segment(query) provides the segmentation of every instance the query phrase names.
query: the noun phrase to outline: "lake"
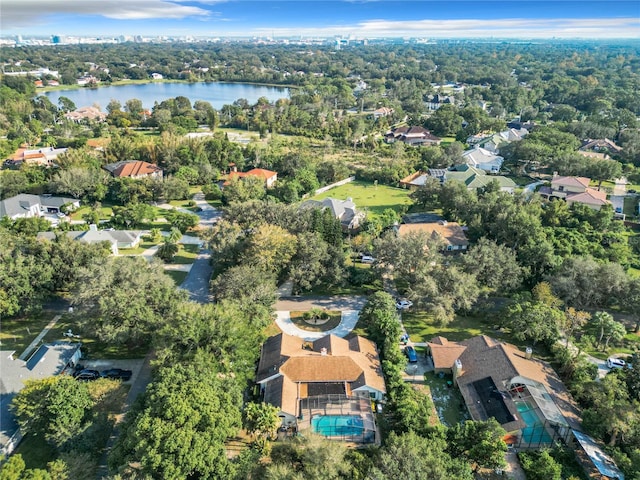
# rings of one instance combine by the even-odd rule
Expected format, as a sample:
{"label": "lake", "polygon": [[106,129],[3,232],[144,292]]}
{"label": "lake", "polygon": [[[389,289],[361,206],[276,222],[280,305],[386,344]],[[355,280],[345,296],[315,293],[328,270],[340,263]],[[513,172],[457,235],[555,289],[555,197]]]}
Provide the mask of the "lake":
{"label": "lake", "polygon": [[96,88],[83,88],[67,90],[61,90],[42,93],[49,98],[51,102],[57,105],[59,97],[64,96],[73,101],[78,108],[92,105],[97,103],[104,112],[111,99],[116,99],[124,106],[126,101],[134,98],[141,100],[144,107],[150,109],[154,106],[155,102],[159,103],[167,99],[182,96],[189,98],[193,105],[196,100],[208,101],[214,108],[219,109],[226,104],[230,104],[241,98],[246,99],[250,104],[254,104],[261,97],[265,97],[272,101],[289,97],[289,88],[248,84],[215,82],[209,83],[199,82],[197,83],[154,83],[114,86],[103,86]]}

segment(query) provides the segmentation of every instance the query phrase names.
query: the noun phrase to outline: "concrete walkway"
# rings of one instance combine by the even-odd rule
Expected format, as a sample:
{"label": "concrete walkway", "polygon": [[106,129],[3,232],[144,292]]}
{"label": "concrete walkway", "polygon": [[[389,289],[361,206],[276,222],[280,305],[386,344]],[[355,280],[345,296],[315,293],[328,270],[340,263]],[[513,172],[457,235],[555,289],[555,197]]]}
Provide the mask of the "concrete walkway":
{"label": "concrete walkway", "polygon": [[61,317],[61,315],[56,315],[44,328],[42,331],[31,343],[19,357],[19,359],[24,361],[31,353],[31,352],[37,348],[40,342],[49,331],[55,326],[57,322]]}
{"label": "concrete walkway", "polygon": [[294,324],[291,320],[289,311],[276,311],[277,316],[276,323],[281,330],[287,334],[299,337],[307,341],[313,341],[331,334],[341,337],[344,337],[350,333],[356,325],[359,315],[359,310],[346,310],[342,311],[341,322],[337,327],[331,330],[322,332],[313,332],[301,329]]}

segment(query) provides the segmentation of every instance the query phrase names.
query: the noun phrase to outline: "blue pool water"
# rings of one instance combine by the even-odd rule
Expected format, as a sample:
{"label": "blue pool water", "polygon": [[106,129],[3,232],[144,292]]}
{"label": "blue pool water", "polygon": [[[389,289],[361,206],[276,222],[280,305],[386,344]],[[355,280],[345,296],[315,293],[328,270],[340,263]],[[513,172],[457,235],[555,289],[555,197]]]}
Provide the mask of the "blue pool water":
{"label": "blue pool water", "polygon": [[324,436],[345,436],[362,435],[364,428],[364,422],[359,416],[341,415],[333,415],[329,416],[317,416],[312,418],[311,424],[313,431]]}
{"label": "blue pool water", "polygon": [[540,418],[534,410],[532,405],[528,402],[524,401],[515,401],[520,417],[525,422],[526,426],[522,431],[522,443],[548,444],[552,444],[552,439],[544,427]]}

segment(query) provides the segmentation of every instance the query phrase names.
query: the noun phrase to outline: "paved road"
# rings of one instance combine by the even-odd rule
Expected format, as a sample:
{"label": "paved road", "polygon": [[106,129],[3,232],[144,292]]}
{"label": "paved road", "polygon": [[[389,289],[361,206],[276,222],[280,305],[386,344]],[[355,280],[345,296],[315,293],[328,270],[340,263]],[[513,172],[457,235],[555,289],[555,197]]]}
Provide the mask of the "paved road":
{"label": "paved road", "polygon": [[200,225],[204,227],[210,227],[220,219],[222,215],[221,211],[211,206],[205,199],[205,195],[202,193],[198,193],[194,195],[193,199],[196,203],[197,206],[201,208],[201,211],[196,213],[200,218]]}
{"label": "paved road", "polygon": [[[212,299],[209,290],[209,283],[212,272],[212,267],[210,264],[211,253],[209,250],[201,249],[187,276],[179,287],[188,291],[192,300],[201,303],[209,303]],[[210,227],[220,219],[222,213],[207,203],[203,193],[196,193],[193,198],[196,203],[201,209],[197,214],[200,218],[200,226],[205,227]]]}
{"label": "paved road", "polygon": [[211,255],[209,250],[202,249],[198,254],[186,278],[179,287],[188,291],[192,300],[201,303],[207,303],[211,301],[209,289],[209,282],[212,272],[212,267],[210,263],[210,259]]}
{"label": "paved road", "polygon": [[352,310],[360,311],[366,302],[366,296],[301,296],[299,297],[290,297],[282,298],[276,303],[274,307],[276,311],[308,311],[315,307],[320,308],[325,308],[328,310],[337,310],[341,311]]}

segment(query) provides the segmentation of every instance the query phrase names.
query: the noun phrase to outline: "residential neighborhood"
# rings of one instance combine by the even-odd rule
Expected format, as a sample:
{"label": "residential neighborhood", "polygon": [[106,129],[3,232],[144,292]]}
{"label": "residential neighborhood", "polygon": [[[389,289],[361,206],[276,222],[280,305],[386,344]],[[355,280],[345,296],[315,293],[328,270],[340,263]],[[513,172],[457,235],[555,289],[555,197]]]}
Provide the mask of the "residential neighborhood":
{"label": "residential neighborhood", "polygon": [[[634,479],[640,475],[640,216],[640,52],[633,42],[622,40],[501,39],[498,27],[485,39],[425,37],[388,32],[383,20],[362,17],[379,35],[310,35],[300,22],[293,37],[278,31],[241,37],[173,36],[173,32],[83,38],[57,31],[48,39],[0,38],[3,68],[0,78],[0,425],[0,478],[121,479],[350,479],[519,480]],[[210,5],[168,2],[152,12],[137,4],[129,15],[201,16],[203,24],[218,17]],[[375,10],[386,19],[405,11],[424,30],[425,3],[397,9],[380,4],[346,5],[336,1],[326,13]],[[321,20],[318,4],[290,5],[288,15],[304,7],[314,23]],[[525,7],[503,3],[482,11],[486,18]],[[95,14],[117,23],[124,14]],[[477,12],[475,5],[464,5],[459,12]],[[220,12],[238,2],[218,2]]]}

